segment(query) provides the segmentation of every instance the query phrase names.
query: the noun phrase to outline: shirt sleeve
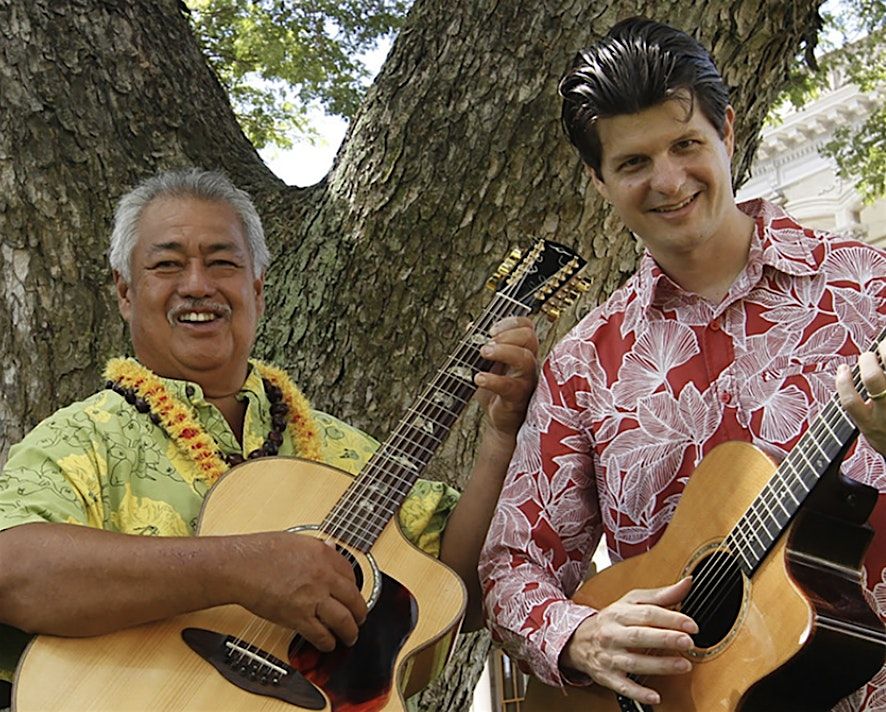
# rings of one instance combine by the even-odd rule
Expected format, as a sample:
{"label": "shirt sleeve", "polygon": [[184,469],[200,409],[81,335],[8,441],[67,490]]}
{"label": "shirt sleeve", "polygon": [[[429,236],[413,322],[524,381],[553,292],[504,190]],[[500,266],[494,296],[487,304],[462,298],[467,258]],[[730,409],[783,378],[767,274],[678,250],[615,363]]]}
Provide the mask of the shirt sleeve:
{"label": "shirt sleeve", "polygon": [[595,610],[572,602],[569,597],[581,583],[602,530],[596,491],[591,444],[580,423],[581,409],[572,388],[564,387],[562,378],[550,357],[543,366],[540,381],[529,408],[480,559],[479,571],[484,593],[485,614],[494,638],[513,656],[523,661],[532,673],[547,684],[562,686],[565,681],[559,668],[559,655],[574,631]]}
{"label": "shirt sleeve", "polygon": [[90,408],[75,404],[59,411],[36,426],[21,442],[10,449],[9,458],[0,475],[0,530],[28,523],[40,522],[69,523],[103,527],[102,472],[107,472],[107,460],[104,454],[104,442],[97,434],[93,422],[86,412]]}
{"label": "shirt sleeve", "polygon": [[[401,529],[408,540],[428,554],[435,557],[439,556],[442,532],[459,499],[459,492],[445,483],[419,479],[405,499],[399,511],[398,518]],[[314,412],[321,440],[321,452],[323,461],[355,475],[359,473],[379,446],[379,442],[367,434],[325,413]]]}

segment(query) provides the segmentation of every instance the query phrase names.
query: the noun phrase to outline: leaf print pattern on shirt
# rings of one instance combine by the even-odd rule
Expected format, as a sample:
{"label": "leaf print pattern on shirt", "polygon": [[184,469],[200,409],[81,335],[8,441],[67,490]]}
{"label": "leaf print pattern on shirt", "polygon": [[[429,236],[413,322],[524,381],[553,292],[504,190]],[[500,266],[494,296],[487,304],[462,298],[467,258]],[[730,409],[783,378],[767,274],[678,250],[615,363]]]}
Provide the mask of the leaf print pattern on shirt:
{"label": "leaf print pattern on shirt", "polygon": [[[825,403],[834,398],[834,378],[838,364],[853,364],[886,322],[886,253],[853,240],[804,229],[774,205],[758,200],[740,207],[757,222],[747,265],[720,304],[711,304],[681,290],[644,254],[637,273],[604,304],[590,312],[553,350],[544,364],[479,564],[493,636],[550,685],[563,683],[558,665],[560,650],[589,611],[567,599],[583,575],[602,528],[613,562],[647,551],[658,541],[699,461],[720,443],[734,439],[750,442],[778,461],[788,453]],[[886,532],[886,464],[862,438],[845,459],[842,472],[884,493],[870,521],[877,531]],[[872,584],[882,581],[881,602],[886,600],[886,533],[877,535],[864,561]],[[839,709],[870,712],[886,707],[886,674],[874,678],[865,693]]]}

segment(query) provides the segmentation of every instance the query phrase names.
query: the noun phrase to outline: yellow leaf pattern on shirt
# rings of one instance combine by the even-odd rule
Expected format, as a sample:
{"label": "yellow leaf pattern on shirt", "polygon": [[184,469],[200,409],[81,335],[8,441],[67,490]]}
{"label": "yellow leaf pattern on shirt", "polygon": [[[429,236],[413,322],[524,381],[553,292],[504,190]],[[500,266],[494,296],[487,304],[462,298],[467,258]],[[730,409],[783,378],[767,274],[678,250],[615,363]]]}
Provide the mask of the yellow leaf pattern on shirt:
{"label": "yellow leaf pattern on shirt", "polygon": [[99,528],[103,527],[103,511],[101,495],[101,481],[107,478],[107,463],[101,458],[94,459],[85,454],[71,454],[58,459],[58,466],[66,475],[70,484],[78,493],[85,507],[86,523],[90,526]]}
{"label": "yellow leaf pattern on shirt", "polygon": [[125,491],[117,510],[111,513],[111,523],[115,530],[128,534],[174,536],[189,536],[190,532],[186,523],[170,504],[145,497],[133,496],[131,486],[127,483],[125,487]]}

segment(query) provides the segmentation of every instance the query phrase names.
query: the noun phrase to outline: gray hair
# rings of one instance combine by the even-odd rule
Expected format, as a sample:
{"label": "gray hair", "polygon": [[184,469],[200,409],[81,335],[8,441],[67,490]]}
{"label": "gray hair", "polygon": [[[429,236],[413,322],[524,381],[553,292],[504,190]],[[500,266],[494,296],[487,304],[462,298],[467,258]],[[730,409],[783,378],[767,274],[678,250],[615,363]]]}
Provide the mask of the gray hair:
{"label": "gray hair", "polygon": [[270,258],[261,221],[249,195],[237,187],[221,172],[190,168],[160,173],[144,181],[120,199],[115,209],[114,224],[110,240],[109,259],[112,269],[118,272],[128,284],[131,280],[131,265],[132,253],[138,239],[138,223],[144,209],[153,201],[162,198],[192,198],[228,204],[238,215],[244,231],[248,250],[252,259],[255,278],[262,275],[270,262]]}

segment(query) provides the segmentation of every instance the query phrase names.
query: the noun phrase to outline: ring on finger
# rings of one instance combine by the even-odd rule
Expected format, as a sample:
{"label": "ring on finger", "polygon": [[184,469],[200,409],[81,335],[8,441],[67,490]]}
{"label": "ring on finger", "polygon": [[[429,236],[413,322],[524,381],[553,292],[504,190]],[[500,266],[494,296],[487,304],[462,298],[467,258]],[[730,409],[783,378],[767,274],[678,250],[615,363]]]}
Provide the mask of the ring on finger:
{"label": "ring on finger", "polygon": [[869,393],[868,396],[871,401],[876,401],[881,399],[886,398],[886,389],[874,394]]}

